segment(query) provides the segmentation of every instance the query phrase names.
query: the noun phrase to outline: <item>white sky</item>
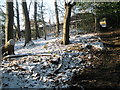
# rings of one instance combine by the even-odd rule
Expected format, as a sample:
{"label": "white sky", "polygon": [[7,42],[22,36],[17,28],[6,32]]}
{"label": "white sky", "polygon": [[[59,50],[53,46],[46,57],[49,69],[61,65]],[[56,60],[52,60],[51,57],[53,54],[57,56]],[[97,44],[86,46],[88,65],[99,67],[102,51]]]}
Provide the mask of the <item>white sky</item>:
{"label": "white sky", "polygon": [[[51,23],[55,23],[56,22],[55,19],[55,15],[54,2],[55,0],[43,0],[44,4],[44,5],[47,10],[45,12],[47,13],[44,15],[45,21],[49,22],[47,21],[51,20]],[[33,18],[34,10],[34,6],[32,3],[30,10],[30,16],[29,14],[30,18]],[[22,9],[22,7],[19,3],[20,14],[20,18],[22,21],[23,17],[22,12],[23,14]],[[6,0],[0,0],[0,4],[4,6],[6,5],[6,2],[5,4]],[[30,1],[35,1],[33,0],[25,0],[27,1],[27,5],[29,8]],[[61,2],[62,1],[64,0],[57,0],[59,2],[57,3],[61,5],[60,2],[63,4],[65,3]],[[3,8],[4,12],[6,12],[6,10],[7,9]],[[22,22],[19,24],[23,25],[25,23]],[[36,0],[39,2],[41,2],[41,0]],[[18,0],[18,2],[21,2],[21,0]],[[62,21],[62,18],[60,18],[60,21]],[[14,2],[14,4],[15,8],[16,6]],[[13,1],[15,2],[15,0]],[[16,13],[16,12],[15,11],[15,13]],[[16,21],[16,20],[15,19],[15,21]]]}

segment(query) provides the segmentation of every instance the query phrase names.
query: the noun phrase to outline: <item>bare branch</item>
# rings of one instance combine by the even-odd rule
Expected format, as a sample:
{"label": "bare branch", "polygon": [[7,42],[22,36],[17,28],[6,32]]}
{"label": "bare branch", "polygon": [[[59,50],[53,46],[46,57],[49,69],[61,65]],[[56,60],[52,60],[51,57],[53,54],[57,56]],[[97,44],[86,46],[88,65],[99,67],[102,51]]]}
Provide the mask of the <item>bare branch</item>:
{"label": "bare branch", "polygon": [[64,15],[64,13],[62,9],[61,11],[58,7],[59,13],[60,11],[63,17]]}
{"label": "bare branch", "polygon": [[3,13],[5,12],[1,9],[3,8],[0,8],[4,18],[5,18],[6,13]]}
{"label": "bare branch", "polygon": [[66,0],[64,0],[65,4],[67,3]]}
{"label": "bare branch", "polygon": [[31,0],[29,5],[28,12],[30,12],[30,8],[33,3],[32,0]]}
{"label": "bare branch", "polygon": [[0,8],[3,14],[6,15],[4,11],[3,12],[2,8]]}
{"label": "bare branch", "polygon": [[12,7],[16,10],[18,9],[14,6]]}
{"label": "bare branch", "polygon": [[71,5],[71,7],[75,6],[76,4],[76,2],[73,2]]}
{"label": "bare branch", "polygon": [[58,5],[58,7],[62,9],[63,10],[64,10],[66,9]]}

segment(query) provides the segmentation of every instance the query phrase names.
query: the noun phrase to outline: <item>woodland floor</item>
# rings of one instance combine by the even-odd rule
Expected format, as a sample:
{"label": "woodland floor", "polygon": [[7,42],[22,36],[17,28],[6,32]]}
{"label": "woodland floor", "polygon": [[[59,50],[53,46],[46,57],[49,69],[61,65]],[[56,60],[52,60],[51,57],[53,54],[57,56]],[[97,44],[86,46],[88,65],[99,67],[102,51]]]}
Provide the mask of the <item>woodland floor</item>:
{"label": "woodland floor", "polygon": [[[71,39],[71,44],[64,46],[66,45],[61,45],[59,39],[54,39],[46,41],[42,41],[40,40],[36,41],[35,45],[28,47],[24,47],[26,48],[19,47],[20,43],[18,43],[15,50],[16,50],[16,54],[25,54],[29,53],[36,54],[38,53],[43,54],[47,53],[51,55],[50,57],[46,56],[42,57],[43,56],[30,56],[24,57],[20,59],[3,60],[3,65],[2,63],[1,69],[3,72],[3,77],[2,75],[3,81],[3,87],[6,88],[12,87],[23,88],[33,87],[33,88],[37,87],[38,89],[39,85],[41,89],[42,85],[45,88],[49,86],[50,87],[54,87],[53,89],[57,87],[59,88],[66,85],[67,86],[72,86],[68,88],[66,88],[71,90],[76,87],[80,87],[77,89],[82,90],[90,90],[88,89],[94,90],[95,88],[100,89],[102,88],[106,90],[106,88],[115,89],[120,89],[120,30],[113,30],[115,31],[111,31],[103,33],[99,33],[95,34],[97,37],[91,35],[93,35],[94,34],[90,34],[91,36],[81,35],[73,36]],[[102,42],[105,47],[104,49],[98,49],[102,47],[100,42]],[[61,68],[57,69],[57,73],[55,72],[54,72],[59,65],[61,65],[62,62],[62,64]],[[98,36],[102,37],[101,38],[100,41]],[[90,48],[89,45],[93,45]],[[89,46],[85,46],[85,44],[87,45]],[[57,64],[55,63],[53,62],[57,62]]]}
{"label": "woodland floor", "polygon": [[96,61],[96,64],[97,68],[88,68],[84,69],[84,70],[80,77],[84,81],[79,83],[81,84],[88,89],[89,88],[105,88],[120,89],[120,30],[113,30],[115,31],[104,32],[106,33],[101,33],[97,34],[101,37],[103,43],[106,47],[106,50],[102,52],[99,52],[100,56],[99,54],[99,59],[101,60],[102,64],[100,65]]}

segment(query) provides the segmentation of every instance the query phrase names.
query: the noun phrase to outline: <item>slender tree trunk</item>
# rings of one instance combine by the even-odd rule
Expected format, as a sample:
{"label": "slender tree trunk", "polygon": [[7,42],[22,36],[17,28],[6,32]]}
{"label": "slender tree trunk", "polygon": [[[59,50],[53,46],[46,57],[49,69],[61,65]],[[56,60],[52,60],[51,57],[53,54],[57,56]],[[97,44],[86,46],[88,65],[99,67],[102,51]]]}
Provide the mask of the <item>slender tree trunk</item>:
{"label": "slender tree trunk", "polygon": [[97,30],[97,22],[96,15],[94,15],[94,21],[95,25],[94,32],[98,31]]}
{"label": "slender tree trunk", "polygon": [[[0,32],[0,59],[2,59],[2,48],[1,50],[2,44],[2,37],[3,39],[2,34],[4,33]],[[2,23],[0,20],[0,31],[2,31]],[[1,13],[1,12],[0,11],[0,13]],[[0,19],[1,20],[1,17]]]}
{"label": "slender tree trunk", "polygon": [[19,17],[19,11],[18,0],[16,0],[16,7],[17,19],[17,28],[16,37],[18,41],[21,37],[20,32],[20,25],[19,20],[20,22]]}
{"label": "slender tree trunk", "polygon": [[55,0],[54,5],[55,5],[55,9],[56,19],[56,36],[58,37],[60,32],[59,31],[59,17],[57,4],[57,0]]}
{"label": "slender tree trunk", "polygon": [[31,30],[30,26],[29,13],[28,12],[26,0],[23,0],[22,3],[23,13],[25,20],[25,45],[23,46],[26,46],[27,42],[28,44],[30,40],[31,42]]}
{"label": "slender tree trunk", "polygon": [[37,19],[37,3],[38,2],[34,1],[34,20],[36,33],[36,40],[38,36],[39,39],[40,38],[38,30]]}
{"label": "slender tree trunk", "polygon": [[46,39],[46,32],[45,23],[43,15],[43,0],[42,0],[41,6],[41,10],[42,20],[43,26],[44,36],[45,41]]}
{"label": "slender tree trunk", "polygon": [[[94,26],[95,24],[94,28],[94,32],[98,31],[97,30],[97,22],[96,15],[96,11],[94,14],[94,24],[95,22]],[[94,1],[94,8],[96,9],[95,3],[96,4],[95,0]]]}
{"label": "slender tree trunk", "polygon": [[[11,0],[11,2],[8,1],[10,0],[6,0],[6,18],[5,31],[5,45],[10,39],[14,39],[13,29],[14,19],[13,5],[13,0]],[[14,47],[15,46],[11,47],[11,51],[12,52],[8,51],[8,54],[14,54]]]}
{"label": "slender tree trunk", "polygon": [[72,7],[76,4],[75,2],[71,4],[70,1],[69,3],[65,3],[65,14],[64,18],[63,31],[63,44],[65,45],[69,44],[69,29],[70,23],[71,11]]}

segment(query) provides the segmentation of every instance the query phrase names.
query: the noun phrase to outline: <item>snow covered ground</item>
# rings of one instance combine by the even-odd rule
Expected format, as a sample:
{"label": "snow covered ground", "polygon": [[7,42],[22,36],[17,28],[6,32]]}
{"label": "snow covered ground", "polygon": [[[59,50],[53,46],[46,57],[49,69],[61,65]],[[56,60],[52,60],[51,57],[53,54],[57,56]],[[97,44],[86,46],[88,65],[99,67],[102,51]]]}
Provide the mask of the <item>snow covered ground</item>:
{"label": "snow covered ground", "polygon": [[[35,55],[19,58],[15,58],[4,60],[1,61],[0,71],[2,72],[2,77],[1,75],[2,82],[2,86],[0,87],[7,88],[66,88],[70,86],[70,84],[69,83],[73,81],[75,75],[80,73],[85,67],[91,67],[95,68],[91,61],[89,60],[93,59],[93,60],[98,58],[89,53],[90,50],[88,46],[96,50],[100,50],[104,48],[102,43],[98,41],[100,41],[100,37],[96,36],[93,34],[86,34],[82,35],[78,35],[72,36],[70,38],[70,43],[72,43],[68,45],[64,45],[60,44],[60,42],[61,38],[49,37],[49,39],[45,41],[44,39],[33,40],[33,42],[31,42],[25,47],[23,47],[24,43],[24,41],[18,42],[16,42],[15,49],[15,54],[29,54],[31,53]],[[33,43],[34,41],[34,45]]]}
{"label": "snow covered ground", "polygon": [[[59,51],[60,47],[63,49],[64,49],[68,46],[62,45],[58,42],[63,38],[59,37],[61,38],[51,37],[47,40],[42,39],[34,40],[31,42],[25,47],[23,47],[24,45],[24,41],[18,42],[15,44],[15,54],[23,54],[32,53],[36,54],[37,53],[41,53]],[[102,49],[103,47],[103,45],[100,41],[99,43],[100,37],[95,36],[95,34],[84,34],[86,35],[81,35],[71,36],[70,40],[72,44],[73,43],[81,43],[84,45],[82,46],[91,45],[97,48]],[[94,41],[93,42],[93,43],[90,42]],[[34,45],[33,43],[34,41]]]}

